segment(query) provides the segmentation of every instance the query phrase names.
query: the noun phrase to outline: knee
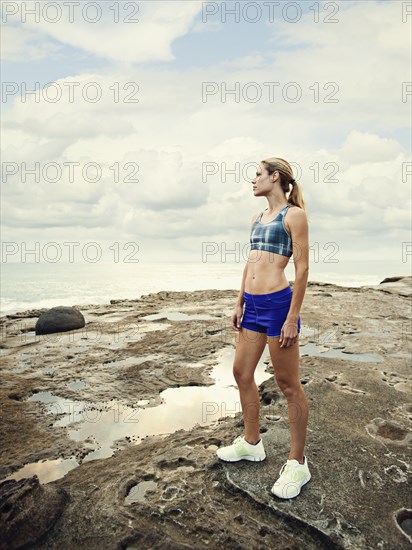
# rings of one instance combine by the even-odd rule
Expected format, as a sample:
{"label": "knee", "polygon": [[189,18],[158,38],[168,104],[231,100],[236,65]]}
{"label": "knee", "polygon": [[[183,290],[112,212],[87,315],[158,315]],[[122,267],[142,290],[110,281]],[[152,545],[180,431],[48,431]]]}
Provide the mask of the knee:
{"label": "knee", "polygon": [[234,363],[233,368],[233,375],[238,385],[248,385],[253,382],[253,377],[250,376],[247,372],[247,370],[244,365],[238,363]]}
{"label": "knee", "polygon": [[276,381],[279,387],[286,399],[292,399],[296,397],[302,390],[301,385],[299,380],[296,382],[288,379],[282,376],[276,376]]}

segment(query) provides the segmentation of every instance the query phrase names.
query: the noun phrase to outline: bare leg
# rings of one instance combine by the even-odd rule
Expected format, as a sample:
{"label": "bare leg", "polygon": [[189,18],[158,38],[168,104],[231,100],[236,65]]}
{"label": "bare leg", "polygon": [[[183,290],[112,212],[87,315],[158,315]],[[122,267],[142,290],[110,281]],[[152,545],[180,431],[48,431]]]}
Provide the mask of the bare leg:
{"label": "bare leg", "polygon": [[244,422],[245,438],[247,442],[254,444],[259,441],[260,437],[259,425],[260,399],[258,389],[254,379],[254,373],[257,365],[261,357],[267,342],[267,335],[242,328],[238,336],[233,367],[233,374],[237,383],[239,390]]}
{"label": "bare leg", "polygon": [[287,348],[279,348],[279,337],[268,337],[269,349],[277,383],[288,402],[288,412],[290,427],[291,448],[290,449],[289,459],[295,459],[303,464],[303,459],[307,428],[308,418],[308,404],[306,396],[300,381],[299,364],[299,337],[293,345]]}

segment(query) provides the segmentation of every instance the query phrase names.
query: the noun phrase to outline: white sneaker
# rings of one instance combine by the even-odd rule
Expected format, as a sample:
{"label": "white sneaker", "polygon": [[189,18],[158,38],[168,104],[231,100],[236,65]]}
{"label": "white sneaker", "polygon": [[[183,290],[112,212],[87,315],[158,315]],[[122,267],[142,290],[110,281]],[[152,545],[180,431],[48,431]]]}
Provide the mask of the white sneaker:
{"label": "white sneaker", "polygon": [[308,468],[307,457],[304,455],[304,464],[300,464],[297,459],[288,460],[283,465],[280,471],[280,476],[273,486],[271,492],[276,496],[287,499],[295,497],[300,493],[301,487],[311,479],[311,475]]}
{"label": "white sneaker", "polygon": [[225,461],[234,462],[242,460],[257,461],[263,461],[266,457],[265,451],[263,445],[262,439],[255,445],[248,443],[244,438],[244,436],[238,436],[231,445],[217,449],[216,453],[219,458]]}

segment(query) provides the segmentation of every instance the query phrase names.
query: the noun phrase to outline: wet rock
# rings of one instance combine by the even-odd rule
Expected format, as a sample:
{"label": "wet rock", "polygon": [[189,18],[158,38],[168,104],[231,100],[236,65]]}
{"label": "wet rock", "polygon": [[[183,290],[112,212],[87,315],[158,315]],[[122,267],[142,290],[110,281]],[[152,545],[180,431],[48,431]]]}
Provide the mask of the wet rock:
{"label": "wet rock", "polygon": [[73,307],[61,306],[57,306],[41,314],[35,326],[35,331],[36,335],[41,335],[64,332],[82,328],[85,326],[85,320],[83,314],[77,309]]}
{"label": "wet rock", "polygon": [[403,535],[407,538],[410,543],[412,543],[412,510],[410,509],[403,508],[396,511],[394,517],[396,524],[400,530]]}
{"label": "wet rock", "polygon": [[0,550],[8,550],[28,547],[40,541],[53,526],[62,513],[68,498],[65,489],[40,485],[37,475],[20,481],[10,480],[0,483],[0,515],[1,531]]}
{"label": "wet rock", "polygon": [[[85,461],[57,479],[43,486],[45,490],[61,488],[70,497],[58,520],[38,542],[28,544],[34,550],[50,550],[56,548],[151,548],[161,550],[179,548],[223,548],[230,550],[262,548],[318,550],[324,548],[358,550],[377,548],[384,550],[411,548],[406,535],[410,527],[410,516],[404,514],[394,521],[394,510],[402,510],[410,500],[410,454],[408,442],[412,411],[407,387],[411,379],[408,350],[410,345],[410,304],[400,280],[373,288],[347,288],[331,284],[309,283],[302,312],[303,342],[328,343],[328,348],[348,345],[351,350],[367,354],[379,352],[384,358],[384,373],[370,362],[358,362],[355,354],[317,357],[310,352],[300,358],[300,378],[310,407],[306,451],[312,478],[295,500],[282,502],[269,491],[289,453],[290,438],[287,402],[273,377],[261,385],[261,431],[267,456],[263,463],[223,463],[216,458],[216,448],[233,441],[243,430],[242,414],[215,423],[169,434],[147,436],[137,445],[126,428],[122,434],[123,448],[109,458]],[[67,386],[80,377],[85,383],[74,395],[88,406],[120,398],[129,407],[145,397],[153,407],[164,388],[214,384],[209,372],[216,361],[215,351],[227,346],[233,353],[237,337],[228,325],[238,290],[188,292],[164,292],[98,306],[81,306],[88,320],[88,338],[81,338],[80,331],[61,336],[58,342],[51,339],[32,339],[28,331],[35,321],[32,314],[0,319],[7,336],[3,343],[0,430],[0,474],[5,477],[28,463],[80,454],[98,445],[94,439],[72,440],[66,427],[57,426],[42,405],[25,400],[37,389],[73,401],[73,391]],[[143,318],[167,310],[186,314],[185,320],[160,322]],[[186,318],[195,312],[223,318],[201,321]],[[176,414],[185,415],[185,410],[176,394]],[[315,295],[324,289],[333,296],[325,300]],[[45,368],[55,368],[53,379],[45,374]],[[373,424],[370,434],[364,427]],[[384,424],[370,420],[380,418]]]}

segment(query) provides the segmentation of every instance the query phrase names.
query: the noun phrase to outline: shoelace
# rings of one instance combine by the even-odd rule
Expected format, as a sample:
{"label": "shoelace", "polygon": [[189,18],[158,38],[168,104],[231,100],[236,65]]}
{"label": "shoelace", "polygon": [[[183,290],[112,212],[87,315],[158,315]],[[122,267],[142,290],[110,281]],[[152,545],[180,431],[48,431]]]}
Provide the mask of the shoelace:
{"label": "shoelace", "polygon": [[287,473],[290,467],[290,465],[286,462],[285,462],[282,467],[280,471],[280,475],[284,474],[282,473]]}
{"label": "shoelace", "polygon": [[296,481],[301,481],[301,475],[303,474],[296,474],[299,476],[296,478],[295,472],[298,472],[297,466],[292,464],[288,464],[286,461],[282,467],[280,471],[280,478],[284,473],[286,477],[286,475],[289,474],[290,478]]}
{"label": "shoelace", "polygon": [[296,466],[292,464],[287,464],[289,463],[285,462],[282,467],[280,471],[280,475],[284,474],[283,473],[287,474],[296,469]]}

